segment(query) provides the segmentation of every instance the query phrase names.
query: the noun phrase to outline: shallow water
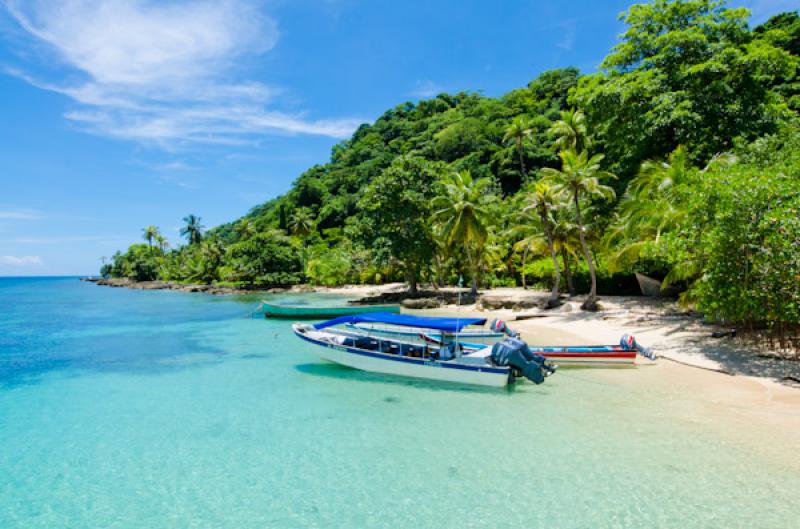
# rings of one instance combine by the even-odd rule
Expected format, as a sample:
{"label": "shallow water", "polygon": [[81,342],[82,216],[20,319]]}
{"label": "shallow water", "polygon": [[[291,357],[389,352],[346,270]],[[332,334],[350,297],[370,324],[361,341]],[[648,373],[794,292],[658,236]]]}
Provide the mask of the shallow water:
{"label": "shallow water", "polygon": [[599,371],[559,372],[543,386],[524,385],[502,391],[407,380],[359,372],[318,361],[313,346],[292,337],[289,322],[248,318],[257,298],[103,288],[69,279],[0,279],[0,528],[106,527],[111,528],[480,527],[573,528],[690,527],[795,527],[800,501],[800,463],[755,449],[750,440],[720,433],[713,423],[724,418],[670,403],[670,393],[624,383]]}

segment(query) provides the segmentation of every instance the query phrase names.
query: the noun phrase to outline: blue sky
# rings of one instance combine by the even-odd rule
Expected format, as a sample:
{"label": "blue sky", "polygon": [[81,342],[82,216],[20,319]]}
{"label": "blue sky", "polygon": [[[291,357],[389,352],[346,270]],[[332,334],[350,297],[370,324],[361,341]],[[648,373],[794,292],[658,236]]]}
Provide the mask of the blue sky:
{"label": "blue sky", "polygon": [[[442,91],[479,90],[492,97],[524,85],[543,70],[572,65],[592,72],[624,28],[617,18],[630,1],[426,1],[292,0],[275,1],[95,0],[0,0],[0,275],[96,274],[101,258],[140,240],[142,227],[154,223],[176,245],[182,217],[193,212],[209,227],[237,218],[253,206],[286,191],[302,170],[327,160],[331,146],[347,136],[359,123],[372,120],[399,102],[428,97]],[[795,0],[757,0],[732,3],[752,8],[755,23],[775,13],[797,7]]]}

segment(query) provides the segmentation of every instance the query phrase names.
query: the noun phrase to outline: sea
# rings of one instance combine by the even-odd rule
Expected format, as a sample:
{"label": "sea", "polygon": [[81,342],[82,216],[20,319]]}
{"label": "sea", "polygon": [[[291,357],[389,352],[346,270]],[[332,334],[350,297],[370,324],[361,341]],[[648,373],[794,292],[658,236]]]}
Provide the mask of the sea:
{"label": "sea", "polygon": [[[524,384],[501,390],[413,380],[357,371],[321,361],[313,346],[294,337],[289,323],[252,316],[261,298],[100,287],[74,278],[0,278],[0,528],[325,528],[787,528],[800,526],[800,454],[762,449],[770,440],[720,427],[727,413],[668,387],[625,383],[643,372],[634,368],[611,376],[601,370],[561,370],[542,385]],[[342,298],[309,293],[293,301],[338,304]]]}

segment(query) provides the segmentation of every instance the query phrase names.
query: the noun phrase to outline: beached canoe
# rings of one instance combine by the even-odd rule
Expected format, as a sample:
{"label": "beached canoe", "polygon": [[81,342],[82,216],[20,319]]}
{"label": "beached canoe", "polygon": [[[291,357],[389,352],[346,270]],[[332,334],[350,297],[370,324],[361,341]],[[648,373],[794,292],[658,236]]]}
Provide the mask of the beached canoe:
{"label": "beached canoe", "polygon": [[268,318],[314,319],[326,319],[359,314],[381,312],[400,313],[400,305],[352,305],[333,307],[323,307],[311,305],[285,305],[262,302],[259,310]]}

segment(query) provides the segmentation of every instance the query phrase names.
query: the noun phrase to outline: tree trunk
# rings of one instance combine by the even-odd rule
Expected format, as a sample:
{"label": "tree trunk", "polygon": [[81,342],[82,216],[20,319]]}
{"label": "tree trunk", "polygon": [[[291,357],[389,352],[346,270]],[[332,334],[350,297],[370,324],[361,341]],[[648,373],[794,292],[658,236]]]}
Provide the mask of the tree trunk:
{"label": "tree trunk", "polygon": [[526,272],[525,270],[527,258],[529,251],[529,245],[526,245],[523,253],[522,266],[521,274],[522,284],[522,288],[526,290]]}
{"label": "tree trunk", "polygon": [[564,265],[565,274],[567,282],[567,285],[570,296],[574,296],[576,292],[575,289],[573,278],[569,261],[569,257],[566,250],[562,245],[561,252],[562,258]]}
{"label": "tree trunk", "polygon": [[587,260],[591,281],[591,287],[589,296],[582,306],[583,307],[591,309],[595,304],[597,296],[597,289],[596,274],[592,257],[585,240],[578,195],[577,193],[573,195],[576,208],[576,219],[578,224],[579,236],[583,252]]}
{"label": "tree trunk", "polygon": [[560,278],[560,270],[558,260],[553,241],[549,224],[545,215],[541,215],[541,219],[544,227],[545,234],[547,238],[548,245],[554,265],[555,273],[554,282],[551,294],[551,306],[556,306],[558,301]]}
{"label": "tree trunk", "polygon": [[518,139],[517,146],[518,153],[521,173],[524,179],[527,175],[526,170],[524,164],[523,147],[521,139]]}
{"label": "tree trunk", "polygon": [[478,263],[479,259],[476,251],[474,256],[470,260],[470,264],[472,279],[471,291],[470,292],[473,297],[477,296],[478,290]]}
{"label": "tree trunk", "polygon": [[408,284],[409,292],[412,294],[416,294],[418,291],[418,285],[416,271],[413,266],[407,265],[405,272],[406,280]]}

